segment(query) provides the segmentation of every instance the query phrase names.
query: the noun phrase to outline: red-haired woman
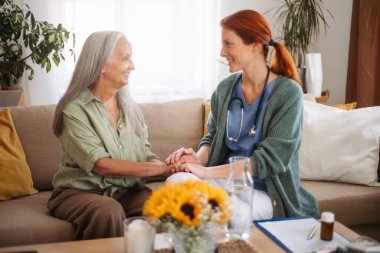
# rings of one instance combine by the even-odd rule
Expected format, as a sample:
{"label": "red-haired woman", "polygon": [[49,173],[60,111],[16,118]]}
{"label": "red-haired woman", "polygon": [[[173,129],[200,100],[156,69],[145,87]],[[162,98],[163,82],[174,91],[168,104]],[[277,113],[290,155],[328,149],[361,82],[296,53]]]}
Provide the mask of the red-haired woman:
{"label": "red-haired woman", "polygon": [[[299,167],[299,150],[302,134],[302,122],[303,114],[302,91],[294,63],[288,50],[279,42],[273,40],[270,26],[263,16],[254,10],[243,10],[226,17],[221,21],[222,33],[222,44],[221,55],[228,61],[229,71],[234,73],[221,81],[211,98],[211,112],[207,122],[208,134],[202,138],[197,154],[191,149],[182,148],[174,152],[167,158],[166,162],[181,170],[186,170],[201,178],[207,179],[214,178],[226,178],[229,172],[228,159],[234,156],[244,156],[250,158],[250,165],[254,179],[255,191],[253,204],[253,219],[307,215],[317,217],[319,212],[317,203],[313,196],[300,186]],[[273,47],[274,57],[272,65],[268,67],[267,62],[269,47]],[[179,174],[174,174],[171,179],[176,180]]]}

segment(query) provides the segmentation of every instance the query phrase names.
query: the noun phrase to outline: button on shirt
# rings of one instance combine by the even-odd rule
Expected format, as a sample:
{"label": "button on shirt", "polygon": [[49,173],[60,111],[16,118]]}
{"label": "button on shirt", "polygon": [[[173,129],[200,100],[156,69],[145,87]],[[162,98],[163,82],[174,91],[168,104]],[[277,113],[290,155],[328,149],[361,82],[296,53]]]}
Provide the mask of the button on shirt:
{"label": "button on shirt", "polygon": [[147,128],[145,124],[141,136],[136,135],[133,129],[126,118],[124,104],[120,103],[120,116],[117,124],[118,130],[113,126],[102,101],[93,96],[87,88],[63,110],[63,129],[60,139],[63,150],[63,154],[60,167],[53,180],[53,184],[55,188],[72,188],[96,191],[111,196],[116,192],[133,186],[137,183],[141,181],[140,178],[127,178],[105,177],[95,174],[92,170],[96,161],[105,157],[123,160],[128,160],[138,162],[146,162],[151,158],[159,159],[155,154],[150,151],[150,145],[147,139]]}

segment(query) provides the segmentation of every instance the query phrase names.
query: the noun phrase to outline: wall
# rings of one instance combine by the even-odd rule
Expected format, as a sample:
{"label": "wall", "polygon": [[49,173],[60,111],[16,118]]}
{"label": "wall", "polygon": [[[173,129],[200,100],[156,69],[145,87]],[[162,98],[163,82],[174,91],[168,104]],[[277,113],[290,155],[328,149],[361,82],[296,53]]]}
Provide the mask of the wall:
{"label": "wall", "polygon": [[[352,0],[325,0],[323,1],[334,17],[333,21],[330,17],[328,20],[330,27],[325,34],[323,29],[319,37],[311,47],[309,52],[320,52],[322,55],[323,71],[323,89],[330,89],[330,99],[327,104],[335,104],[344,103],[345,97],[348,56],[352,4]],[[73,60],[69,57],[66,57],[68,61],[61,63],[59,69],[53,65],[51,72],[47,74],[37,66],[35,69],[36,73],[33,81],[27,81],[25,77],[26,100],[26,104],[47,104],[56,102],[63,91],[59,91],[59,87],[65,86],[62,84],[69,83],[70,75],[62,75],[62,68],[73,69],[68,62]],[[274,37],[280,36],[279,23],[275,27],[273,15],[274,11],[268,12],[271,9],[279,5],[279,1],[275,0],[218,0],[220,5],[220,18],[242,9],[254,9],[264,14],[274,29]],[[57,15],[58,11],[53,11],[61,7],[59,2],[47,2],[40,0],[24,0],[34,11],[37,19],[46,19],[53,23],[58,23],[64,18]],[[220,63],[217,71],[219,80],[229,74],[226,66]],[[49,85],[44,84],[48,81]]]}
{"label": "wall", "polygon": [[328,21],[329,25],[329,28],[326,33],[322,32],[312,48],[313,52],[322,52],[322,57],[324,80],[323,89],[329,89],[330,95],[329,104],[345,103],[346,82],[347,76],[348,58],[351,22],[352,6],[352,0],[324,0],[325,4],[332,14],[334,18],[333,21],[330,17]]}
{"label": "wall", "polygon": [[[28,80],[26,75],[24,74],[22,81],[23,87],[25,91],[25,105],[33,105],[56,104],[60,97],[60,93],[64,93],[60,89],[60,87],[64,87],[70,80],[71,74],[67,75],[66,73],[72,73],[73,69],[73,57],[65,50],[65,55],[66,61],[61,61],[58,67],[52,62],[52,67],[49,73],[48,73],[38,65],[34,64],[29,59],[29,63],[33,68],[35,72],[33,80]],[[63,22],[64,18],[61,10],[63,7],[63,3],[59,1],[29,0],[17,0],[21,3],[23,2],[28,5],[34,14],[36,20],[45,20],[55,25],[62,22],[67,29],[71,29],[72,25]],[[68,49],[72,44],[67,44]],[[69,72],[65,70],[69,68]]]}
{"label": "wall", "polygon": [[[330,93],[330,98],[327,104],[339,104],[345,102],[345,97],[348,57],[348,52],[350,35],[352,0],[324,0],[324,4],[330,11],[335,19],[328,17],[327,21],[329,25],[329,29],[325,33],[322,28],[320,35],[312,45],[309,50],[311,53],[318,52],[322,54],[323,74],[323,90],[329,89]],[[258,0],[226,0],[222,1],[221,12],[223,17],[241,9],[254,9],[263,14],[274,28],[277,28],[281,25],[274,26],[275,20],[273,16],[274,11],[269,12],[267,11],[279,5],[279,1],[272,0],[268,1]],[[274,37],[280,36],[280,31],[277,29],[273,29]],[[226,72],[220,72],[226,75]]]}

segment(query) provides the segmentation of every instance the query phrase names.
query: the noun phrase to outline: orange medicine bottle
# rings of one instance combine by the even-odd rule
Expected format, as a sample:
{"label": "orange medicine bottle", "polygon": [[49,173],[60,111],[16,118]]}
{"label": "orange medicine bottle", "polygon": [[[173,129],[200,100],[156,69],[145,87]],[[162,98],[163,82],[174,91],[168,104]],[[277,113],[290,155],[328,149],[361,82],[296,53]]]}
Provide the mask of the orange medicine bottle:
{"label": "orange medicine bottle", "polygon": [[321,225],[320,236],[321,240],[329,241],[332,240],[333,236],[334,228],[334,213],[328,212],[323,212],[321,216]]}

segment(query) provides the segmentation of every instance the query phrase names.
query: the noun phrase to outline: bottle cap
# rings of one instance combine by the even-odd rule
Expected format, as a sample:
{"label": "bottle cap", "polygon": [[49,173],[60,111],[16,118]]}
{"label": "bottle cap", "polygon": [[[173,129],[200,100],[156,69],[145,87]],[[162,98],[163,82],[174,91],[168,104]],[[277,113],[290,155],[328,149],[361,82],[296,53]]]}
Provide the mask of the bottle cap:
{"label": "bottle cap", "polygon": [[330,212],[323,212],[321,215],[321,220],[322,222],[326,222],[330,223],[334,222],[334,213]]}

